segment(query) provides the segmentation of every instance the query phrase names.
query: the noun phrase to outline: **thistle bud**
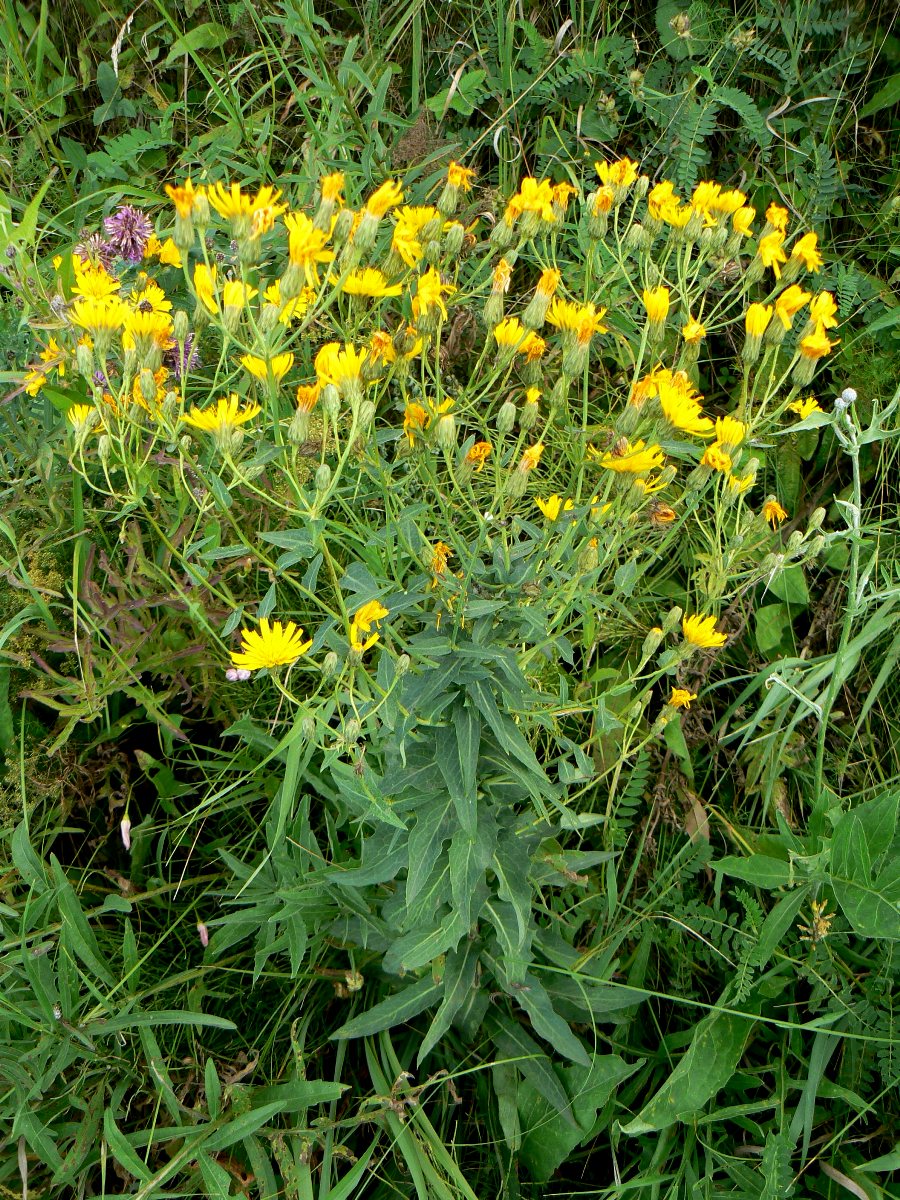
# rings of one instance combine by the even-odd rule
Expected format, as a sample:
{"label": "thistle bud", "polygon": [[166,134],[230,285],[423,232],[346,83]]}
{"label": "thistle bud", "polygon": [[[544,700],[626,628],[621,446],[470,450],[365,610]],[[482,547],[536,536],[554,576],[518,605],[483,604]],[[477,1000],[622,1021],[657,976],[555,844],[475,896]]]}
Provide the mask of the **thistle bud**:
{"label": "thistle bud", "polygon": [[101,463],[105,465],[109,460],[112,448],[112,444],[109,436],[105,433],[100,435],[97,448],[98,457]]}
{"label": "thistle bud", "polygon": [[344,737],[346,742],[352,744],[358,742],[361,732],[361,726],[359,720],[352,718],[346,721],[344,732]]}
{"label": "thistle bud", "polygon": [[76,362],[79,372],[86,380],[91,381],[94,371],[94,357],[92,348],[85,344],[79,343],[76,348]]}
{"label": "thistle bud", "polygon": [[824,507],[817,507],[810,516],[807,530],[807,534],[817,531],[822,527],[826,516],[826,511]]}
{"label": "thistle bud", "polygon": [[400,655],[396,661],[395,668],[395,674],[399,677],[404,676],[409,670],[411,664],[411,660],[409,655],[405,653]]}
{"label": "thistle bud", "polygon": [[287,435],[289,442],[294,445],[301,445],[308,440],[310,416],[308,412],[300,408],[296,408],[288,428]]}
{"label": "thistle bud", "polygon": [[827,539],[823,535],[818,535],[811,539],[808,545],[807,550],[808,555],[813,559],[817,558],[825,547]]}
{"label": "thistle bud", "polygon": [[465,235],[465,230],[462,224],[457,221],[453,221],[445,234],[445,245],[447,253],[454,258],[460,254],[464,243]]}
{"label": "thistle bud", "polygon": [[316,734],[316,722],[314,717],[309,714],[305,714],[301,721],[301,735],[306,742],[314,742]]}
{"label": "thistle bud", "polygon": [[455,449],[457,443],[456,422],[453,413],[448,412],[439,415],[436,425],[436,442],[443,450],[448,451]]}
{"label": "thistle bud", "polygon": [[314,480],[317,492],[321,494],[327,492],[332,480],[332,473],[331,469],[327,463],[323,463],[316,469]]}
{"label": "thistle bud", "polygon": [[146,368],[141,370],[139,378],[139,389],[142,397],[148,406],[155,403],[157,394],[157,385],[153,372]]}
{"label": "thistle bud", "polygon": [[370,400],[365,400],[359,405],[358,422],[362,431],[367,431],[373,424],[376,412],[376,405]]}
{"label": "thistle bud", "polygon": [[[649,188],[649,178],[645,173],[637,177],[634,187],[634,191],[638,199],[642,199],[647,195]],[[633,75],[642,75],[639,71],[630,73]],[[643,76],[640,77],[642,81]]]}
{"label": "thistle bud", "polygon": [[324,386],[321,391],[320,400],[323,409],[330,421],[334,422],[337,418],[339,412],[340,402],[340,397],[337,389],[334,385],[329,383]]}
{"label": "thistle bud", "polygon": [[539,418],[539,405],[540,391],[536,387],[528,389],[524,403],[519,411],[519,427],[522,432],[528,432],[533,428]]}
{"label": "thistle bud", "polygon": [[339,658],[336,652],[332,650],[325,655],[321,667],[323,674],[327,677],[331,677],[336,674],[339,666]]}
{"label": "thistle bud", "polygon": [[678,626],[682,619],[683,613],[683,609],[678,606],[674,606],[668,613],[664,619],[662,625],[663,633],[667,635],[675,630]]}
{"label": "thistle bud", "polygon": [[512,401],[506,400],[500,409],[497,418],[497,429],[500,434],[505,436],[512,432],[516,421],[517,411],[516,405]]}
{"label": "thistle bud", "polygon": [[440,243],[437,239],[433,239],[425,243],[424,250],[424,259],[432,266],[436,266],[440,263],[442,255],[442,251]]}
{"label": "thistle bud", "polygon": [[174,391],[166,391],[161,409],[163,418],[170,424],[174,423],[179,414],[179,403],[177,395]]}
{"label": "thistle bud", "polygon": [[338,214],[333,227],[331,240],[333,245],[337,248],[342,247],[346,242],[354,225],[355,214],[352,209],[344,208]]}

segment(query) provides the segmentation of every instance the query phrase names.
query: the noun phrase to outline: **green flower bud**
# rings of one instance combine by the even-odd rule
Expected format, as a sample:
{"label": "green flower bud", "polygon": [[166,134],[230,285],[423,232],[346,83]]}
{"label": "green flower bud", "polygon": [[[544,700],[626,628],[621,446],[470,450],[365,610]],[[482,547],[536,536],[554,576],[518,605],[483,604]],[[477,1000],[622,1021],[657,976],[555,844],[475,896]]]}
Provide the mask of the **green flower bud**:
{"label": "green flower bud", "polygon": [[324,493],[328,490],[332,479],[332,473],[331,469],[327,463],[323,463],[317,468],[314,479],[315,485],[317,492]]}

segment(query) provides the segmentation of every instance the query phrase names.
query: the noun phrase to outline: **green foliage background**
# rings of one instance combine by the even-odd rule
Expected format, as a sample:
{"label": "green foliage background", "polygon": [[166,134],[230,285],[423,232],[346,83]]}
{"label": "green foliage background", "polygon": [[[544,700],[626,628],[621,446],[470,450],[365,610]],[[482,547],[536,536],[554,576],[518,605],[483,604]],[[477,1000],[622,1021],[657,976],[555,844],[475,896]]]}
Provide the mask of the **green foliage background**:
{"label": "green foliage background", "polygon": [[[156,206],[164,184],[213,162],[224,177],[280,180],[304,196],[322,171],[344,168],[366,187],[401,169],[414,187],[462,156],[480,171],[475,212],[513,189],[523,171],[575,176],[604,154],[631,154],[653,178],[669,175],[684,190],[711,176],[788,205],[836,251],[822,281],[837,293],[845,326],[832,389],[856,388],[864,442],[854,472],[831,434],[782,438],[765,464],[792,514],[825,505],[834,537],[819,564],[796,568],[759,598],[740,671],[712,680],[713,703],[672,730],[664,751],[621,755],[623,713],[603,711],[587,739],[559,674],[548,669],[540,693],[476,628],[466,660],[397,682],[396,711],[451,715],[417,743],[417,759],[376,763],[384,793],[416,813],[411,836],[388,821],[360,833],[368,804],[338,747],[327,771],[311,772],[300,727],[273,730],[236,709],[211,678],[192,703],[154,711],[146,689],[112,687],[94,721],[35,703],[34,626],[71,581],[71,490],[46,442],[52,414],[17,394],[3,402],[0,618],[0,752],[0,1191],[14,1194],[103,1196],[478,1197],[596,1196],[889,1197],[897,1191],[900,1064],[896,1023],[900,782],[896,415],[898,198],[899,49],[893,3],[635,4],[300,3],[5,3],[0,176],[13,221],[26,225],[37,192],[44,245],[69,248],[96,213],[124,200]],[[390,896],[391,863],[404,852],[427,868],[448,804],[468,805],[475,777],[483,781],[471,815],[482,862],[456,872],[444,910],[415,887]],[[597,819],[522,836],[508,796],[557,797],[578,790]],[[463,921],[481,876],[493,880],[484,935],[447,954],[440,978],[415,972],[433,959],[442,920]],[[33,344],[0,277],[0,375],[12,394]],[[821,785],[808,712],[824,703],[827,769]],[[520,581],[499,566],[483,581],[486,607]],[[813,899],[836,914],[826,938],[809,933]],[[321,828],[312,808],[323,799],[346,819]],[[136,819],[126,854],[117,827],[125,804]],[[553,596],[536,603],[531,620],[550,619]],[[196,924],[213,932],[204,952]]]}

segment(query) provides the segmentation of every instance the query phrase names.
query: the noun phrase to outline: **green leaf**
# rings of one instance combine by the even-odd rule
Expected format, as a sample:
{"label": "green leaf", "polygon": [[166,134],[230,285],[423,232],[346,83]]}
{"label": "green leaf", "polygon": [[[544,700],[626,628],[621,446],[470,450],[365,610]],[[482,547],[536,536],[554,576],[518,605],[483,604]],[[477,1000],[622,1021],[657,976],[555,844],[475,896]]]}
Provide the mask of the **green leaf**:
{"label": "green leaf", "polygon": [[130,1144],[127,1138],[117,1126],[111,1109],[107,1108],[104,1112],[103,1122],[104,1138],[112,1155],[120,1165],[133,1176],[145,1183],[152,1178],[152,1172]]}
{"label": "green leaf", "polygon": [[605,1105],[616,1088],[637,1069],[640,1063],[629,1064],[617,1055],[593,1055],[587,1067],[575,1066],[564,1068],[561,1072],[572,1100],[572,1108],[578,1126],[567,1123],[553,1109],[540,1090],[527,1080],[523,1081],[518,1090],[518,1106],[522,1138],[521,1157],[536,1184],[546,1182],[577,1146],[601,1132],[595,1125],[598,1110]]}
{"label": "green leaf", "polygon": [[410,1020],[438,1001],[443,987],[435,983],[430,974],[400,992],[393,995],[346,1023],[330,1036],[332,1040],[369,1036]]}
{"label": "green leaf", "polygon": [[451,890],[456,911],[463,929],[467,930],[478,914],[486,896],[484,884],[485,872],[490,862],[496,838],[496,826],[492,820],[487,819],[488,814],[483,814],[483,818],[479,823],[476,836],[470,836],[463,830],[458,830],[452,839],[449,851],[449,863]]}
{"label": "green leaf", "polygon": [[895,940],[900,939],[900,847],[896,834],[900,792],[896,792],[861,805],[842,816],[835,830],[831,853],[831,881],[838,903],[854,930],[862,936]]}
{"label": "green leaf", "polygon": [[436,757],[439,768],[454,806],[462,830],[469,838],[474,838],[477,825],[477,795],[474,785],[469,787],[464,779],[461,764],[461,755],[456,729],[444,725],[436,731]]}
{"label": "green leaf", "polygon": [[690,1046],[664,1084],[634,1119],[621,1127],[622,1132],[632,1136],[661,1130],[697,1114],[731,1078],[741,1057],[752,1022],[731,1013],[714,1012],[697,1025]]}
{"label": "green leaf", "polygon": [[788,863],[770,856],[759,854],[753,854],[746,858],[727,856],[710,864],[713,869],[730,876],[769,890],[788,885],[794,881],[793,873]]}
{"label": "green leaf", "polygon": [[569,1099],[547,1055],[519,1024],[497,1014],[494,1019],[492,1034],[493,1040],[501,1057],[513,1060],[519,1072],[535,1086],[570,1126],[577,1127]]}
{"label": "green leaf", "polygon": [[204,1140],[203,1145],[206,1150],[218,1152],[228,1148],[243,1138],[254,1133],[270,1121],[270,1119],[284,1110],[286,1101],[279,1101],[269,1103],[242,1114],[211,1133]]}
{"label": "green leaf", "polygon": [[43,864],[31,845],[28,830],[23,819],[16,827],[11,838],[11,852],[13,864],[26,885],[33,888],[37,894],[42,894],[48,889]]}
{"label": "green leaf", "polygon": [[57,903],[63,924],[71,940],[73,950],[85,966],[110,987],[114,986],[113,977],[105,963],[88,922],[81,908],[75,893],[55,855],[51,855],[50,864],[57,890]]}
{"label": "green leaf", "polygon": [[794,565],[776,574],[768,583],[767,592],[788,604],[803,607],[808,607],[809,601],[809,594],[802,566]]}
{"label": "green leaf", "polygon": [[754,965],[761,968],[767,964],[786,933],[790,929],[797,918],[810,889],[807,884],[796,888],[780,899],[767,915],[760,930],[759,941],[752,954],[751,959]]}
{"label": "green leaf", "polygon": [[474,984],[479,955],[476,940],[466,939],[461,949],[448,954],[443,977],[443,999],[420,1047],[417,1057],[418,1066],[447,1031],[457,1011],[461,1008]]}
{"label": "green leaf", "polygon": [[207,22],[195,27],[173,43],[163,65],[169,68],[178,58],[195,55],[200,50],[221,48],[226,41],[232,36],[231,31],[221,24],[214,22]]}
{"label": "green leaf", "polygon": [[900,73],[896,73],[888,79],[886,83],[873,95],[859,111],[856,119],[863,120],[886,108],[892,107],[900,102]]}
{"label": "green leaf", "polygon": [[228,1171],[217,1162],[202,1151],[198,1151],[197,1159],[206,1194],[212,1200],[230,1200],[232,1178]]}
{"label": "green leaf", "polygon": [[755,635],[757,647],[761,654],[768,656],[777,648],[781,646],[785,633],[791,630],[791,618],[789,606],[782,603],[764,605],[757,610],[755,616]]}
{"label": "green leaf", "polygon": [[532,975],[526,975],[523,985],[515,989],[512,993],[517,1003],[528,1013],[534,1030],[554,1047],[558,1053],[583,1066],[588,1066],[590,1061],[584,1047],[578,1038],[573,1034],[566,1021],[554,1010],[550,999],[542,984]]}
{"label": "green leaf", "polygon": [[219,1117],[222,1091],[221,1083],[218,1076],[214,1060],[211,1056],[206,1062],[204,1073],[204,1084],[208,1110],[211,1119],[215,1120]]}

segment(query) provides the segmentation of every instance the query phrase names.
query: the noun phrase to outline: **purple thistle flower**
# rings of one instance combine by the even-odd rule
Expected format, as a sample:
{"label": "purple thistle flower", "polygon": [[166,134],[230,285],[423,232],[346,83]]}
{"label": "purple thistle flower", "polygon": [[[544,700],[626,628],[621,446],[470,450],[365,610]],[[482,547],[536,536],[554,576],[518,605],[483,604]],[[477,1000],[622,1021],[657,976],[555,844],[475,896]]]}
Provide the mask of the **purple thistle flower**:
{"label": "purple thistle flower", "polygon": [[112,244],[99,233],[89,233],[83,230],[81,234],[81,240],[74,248],[74,252],[80,258],[103,266],[107,271],[111,271],[115,259],[116,251]]}
{"label": "purple thistle flower", "polygon": [[93,372],[92,381],[97,387],[102,388],[107,386],[107,379],[104,371],[98,369]]}
{"label": "purple thistle flower", "polygon": [[153,233],[153,227],[150,221],[141,210],[130,205],[124,205],[119,207],[113,215],[104,219],[104,229],[113,248],[125,261],[134,264],[142,260],[147,242]]}
{"label": "purple thistle flower", "polygon": [[197,368],[200,364],[200,356],[195,347],[195,337],[194,333],[188,333],[182,347],[175,343],[167,352],[167,360],[173,370],[176,380],[180,381],[185,374]]}

